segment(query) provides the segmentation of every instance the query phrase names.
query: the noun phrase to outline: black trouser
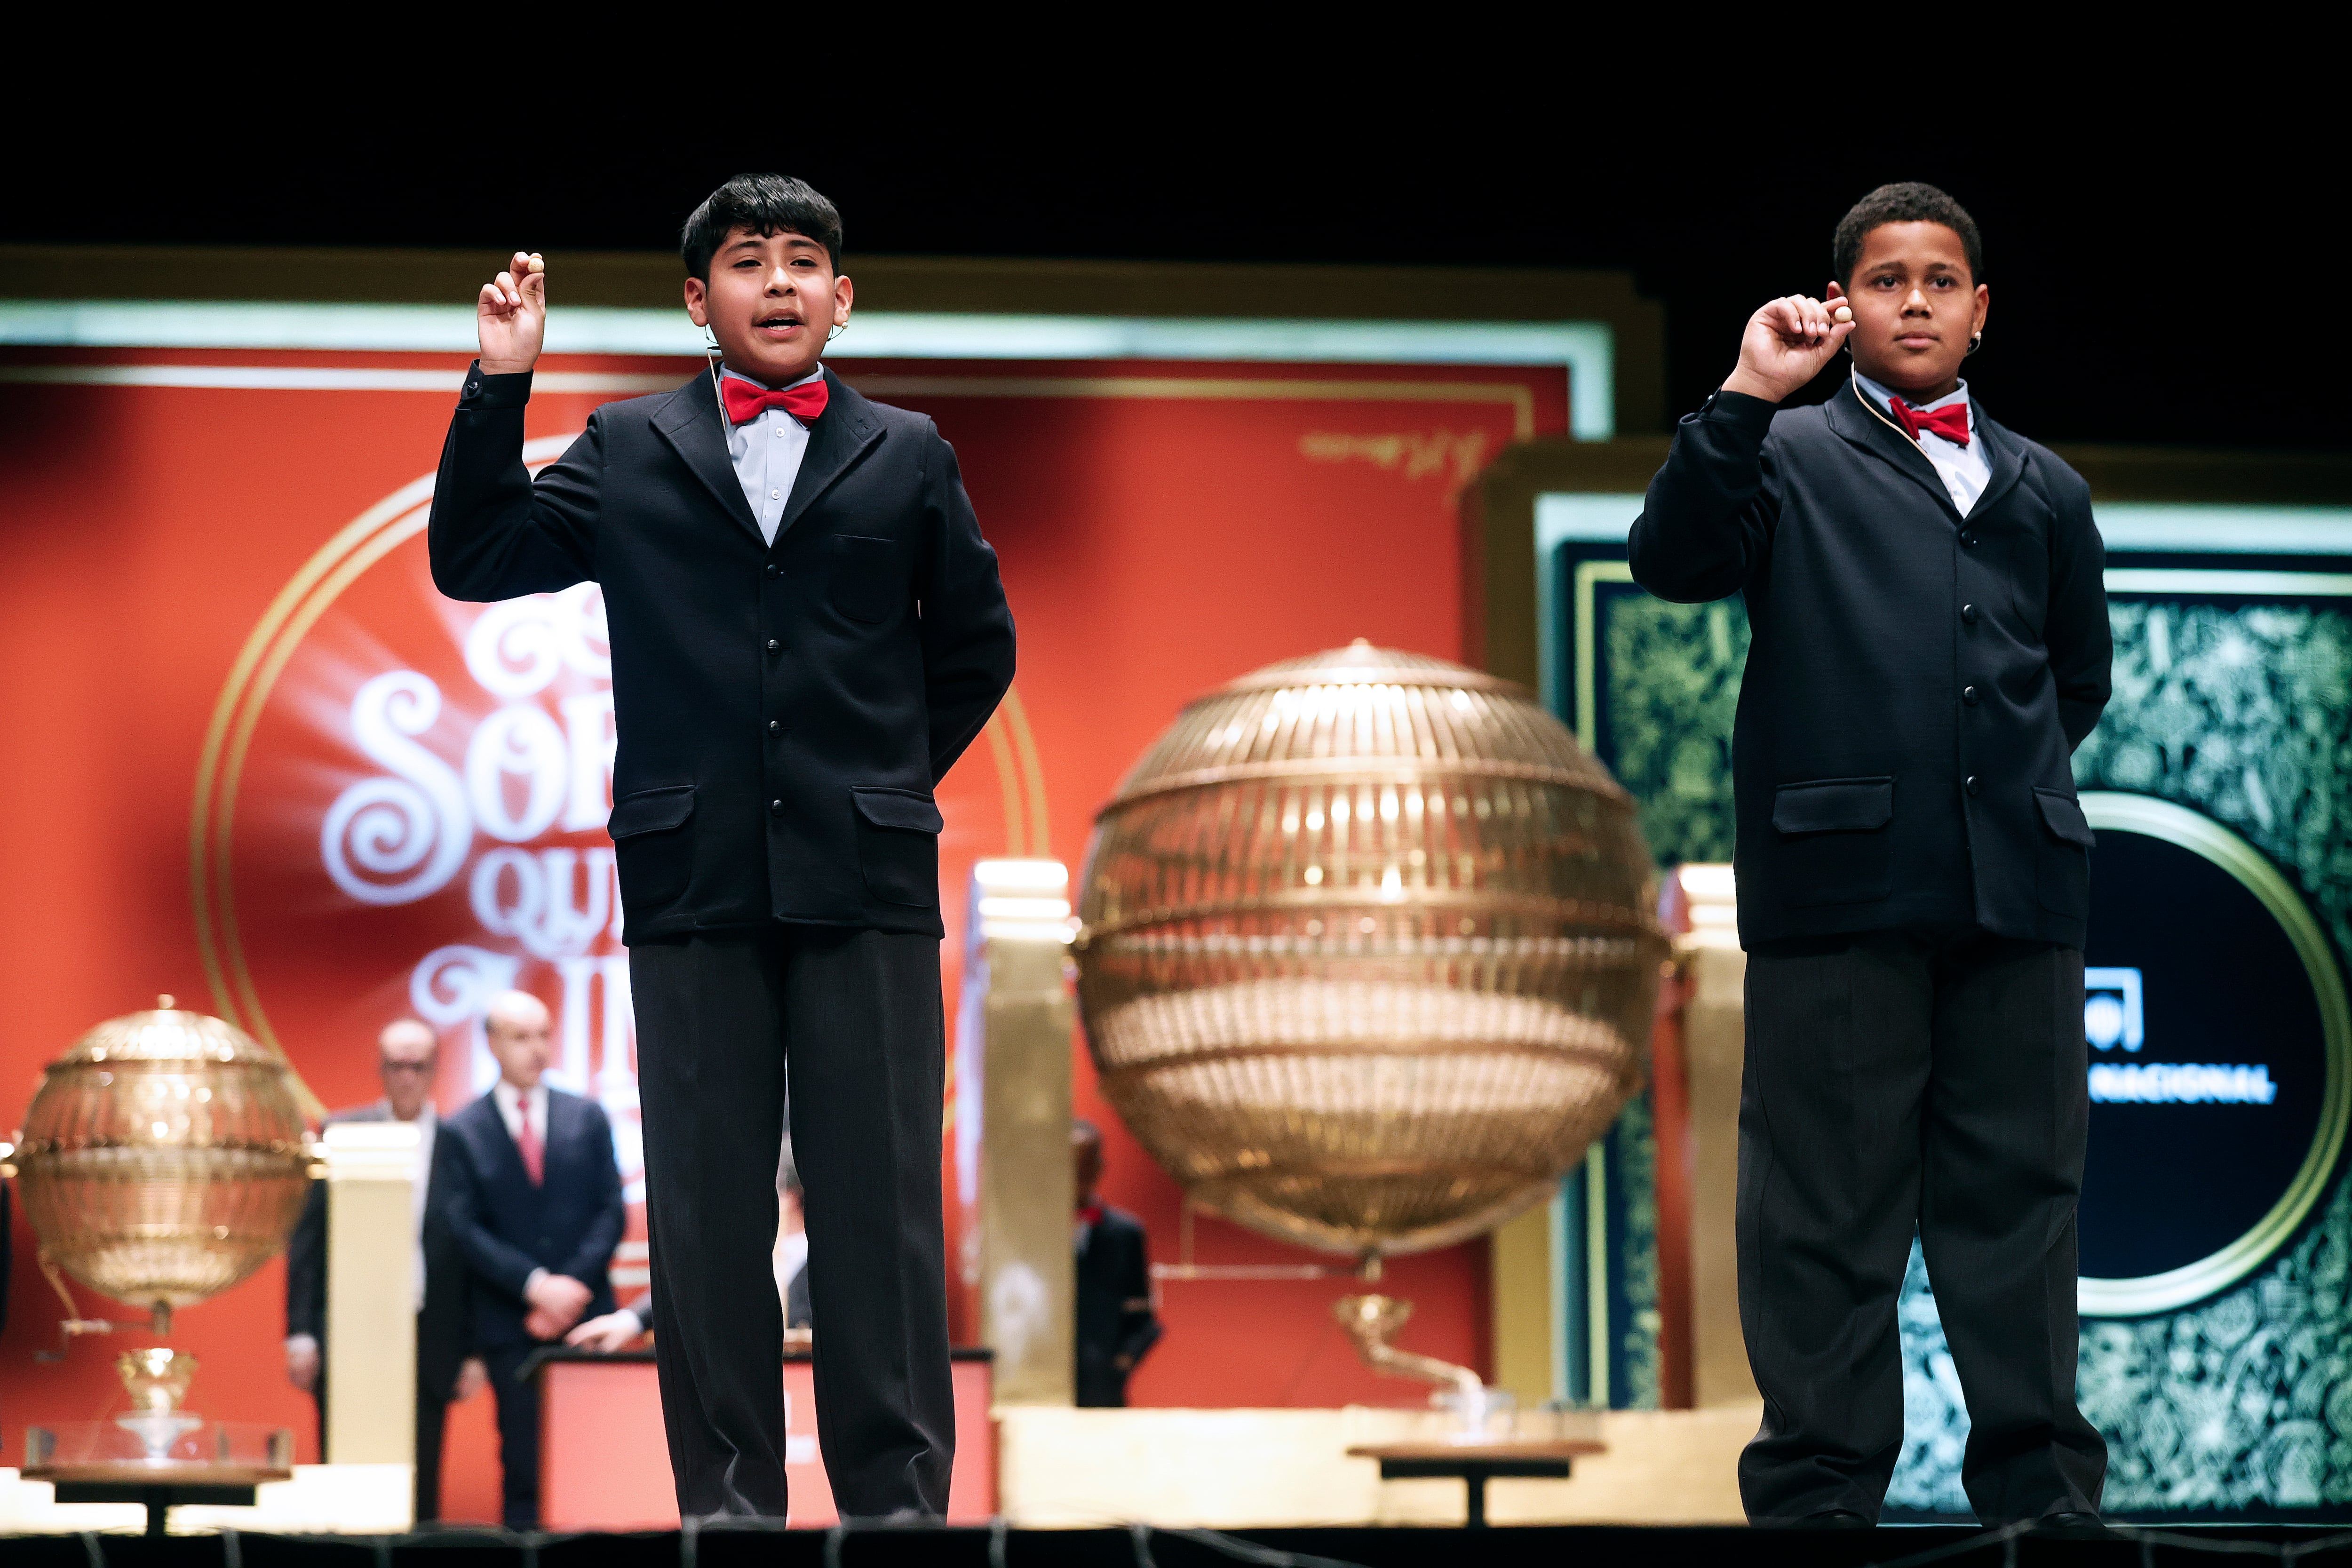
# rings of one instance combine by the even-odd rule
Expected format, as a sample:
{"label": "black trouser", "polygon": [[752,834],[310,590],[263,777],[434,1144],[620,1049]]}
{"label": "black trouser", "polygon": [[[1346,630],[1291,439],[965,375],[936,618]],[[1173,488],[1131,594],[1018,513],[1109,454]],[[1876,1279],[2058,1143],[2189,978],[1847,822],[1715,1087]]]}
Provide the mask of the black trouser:
{"label": "black trouser", "polygon": [[782,1314],[771,1263],[778,1216],[775,1184],[790,1055],[792,1142],[805,1196],[818,1434],[834,1497],[844,1516],[943,1515],[954,1443],[940,1171],[944,1035],[937,938],[840,928],[781,927],[639,944],[630,950],[646,1171],[655,1339],[668,1442],[681,1514],[784,1516]]}
{"label": "black trouser", "polygon": [[482,1352],[495,1402],[499,1439],[503,1523],[510,1529],[535,1529],[540,1521],[541,1416],[541,1390],[536,1377],[526,1382],[517,1375],[523,1360],[542,1346],[537,1342],[524,1341]]}
{"label": "black trouser", "polygon": [[440,1482],[447,1400],[446,1392],[427,1388],[421,1377],[416,1402],[414,1503],[414,1520],[419,1528],[440,1518]]}
{"label": "black trouser", "polygon": [[[419,1527],[440,1518],[440,1469],[448,1399],[446,1384],[425,1365],[421,1332],[415,1424],[415,1464],[413,1502],[413,1519]],[[321,1343],[320,1369],[312,1388],[319,1416],[319,1450],[321,1463],[327,1462],[327,1390],[325,1352]]]}
{"label": "black trouser", "polygon": [[2081,952],[1969,931],[1937,937],[1887,931],[1760,946],[1749,955],[1738,1173],[1738,1242],[1741,1316],[1751,1364],[1765,1402],[1763,1425],[1738,1464],[1743,1500],[1751,1520],[1780,1522],[1834,1509],[1877,1516],[1903,1441],[1903,1391],[1895,1304],[1916,1232],[1971,1421],[1962,1480],[1980,1520],[1992,1523],[2097,1507],[2106,1447],[2075,1405],[2077,1210],[2088,1114]]}

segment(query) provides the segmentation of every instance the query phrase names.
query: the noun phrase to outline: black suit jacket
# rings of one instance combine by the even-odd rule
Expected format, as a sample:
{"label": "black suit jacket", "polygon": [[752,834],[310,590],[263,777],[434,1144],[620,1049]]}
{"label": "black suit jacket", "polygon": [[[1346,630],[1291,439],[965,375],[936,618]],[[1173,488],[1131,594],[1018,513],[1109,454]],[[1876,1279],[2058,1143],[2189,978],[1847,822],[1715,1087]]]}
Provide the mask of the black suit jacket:
{"label": "black suit jacket", "polygon": [[1736,717],[1734,763],[1740,932],[1745,942],[1901,927],[1972,924],[2012,938],[2083,944],[2092,837],[2076,799],[2069,755],[2094,726],[2110,694],[2111,635],[2103,586],[2104,552],[2084,479],[2046,448],[2017,437],[1976,410],[1991,480],[1964,519],[1922,451],[1850,384],[1825,405],[1781,411],[1765,401],[1721,391],[1682,424],[1629,540],[1634,578],[1655,595],[1685,603],[1744,593],[1753,637]]}
{"label": "black suit jacket", "polygon": [[614,1310],[608,1266],[625,1228],[624,1199],[608,1118],[599,1104],[551,1088],[542,1185],[533,1186],[493,1097],[487,1094],[445,1122],[439,1140],[447,1144],[447,1220],[473,1275],[474,1341],[485,1352],[530,1342],[522,1324],[530,1310],[522,1293],[532,1273],[540,1268],[581,1280],[593,1293],[586,1318]]}
{"label": "black suit jacket", "polygon": [[1013,678],[1015,637],[992,550],[982,536],[950,449],[927,417],[870,402],[826,373],[831,403],[814,425],[773,546],[765,545],[733,471],[711,379],[598,408],[572,448],[533,482],[520,458],[530,375],[485,376],[477,365],[467,380],[438,470],[428,541],[436,584],[457,599],[494,600],[596,580],[603,587],[609,625],[618,740],[611,819],[629,942],[778,920],[939,934],[935,784],[981,730]]}
{"label": "black suit jacket", "polygon": [[[1126,1384],[1132,1367],[1160,1339],[1162,1329],[1151,1308],[1145,1232],[1139,1221],[1125,1211],[1106,1207],[1102,1217],[1090,1230],[1076,1261],[1076,1403],[1080,1406],[1120,1406],[1126,1404]],[[1129,1357],[1129,1368],[1116,1365],[1120,1355]]]}
{"label": "black suit jacket", "polygon": [[[442,1209],[447,1186],[441,1173],[446,1143],[446,1124],[436,1129],[433,1162],[423,1176],[427,1183],[421,1239],[425,1274],[424,1300],[417,1317],[417,1363],[420,1392],[446,1400],[454,1392],[458,1373],[470,1350],[471,1316],[467,1267]],[[325,1347],[327,1249],[326,1214],[327,1183],[313,1181],[287,1251],[287,1335],[308,1334]],[[330,1114],[326,1125],[390,1121],[390,1107],[381,1101]]]}

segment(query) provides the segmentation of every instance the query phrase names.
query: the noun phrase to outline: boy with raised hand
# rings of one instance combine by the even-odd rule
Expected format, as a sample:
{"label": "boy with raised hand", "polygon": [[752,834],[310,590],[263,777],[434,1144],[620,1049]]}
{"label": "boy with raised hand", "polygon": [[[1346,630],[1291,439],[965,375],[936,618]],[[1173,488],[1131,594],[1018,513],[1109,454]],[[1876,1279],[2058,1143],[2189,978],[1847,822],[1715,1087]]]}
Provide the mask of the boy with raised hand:
{"label": "boy with raised hand", "polygon": [[833,205],[799,180],[744,174],[724,184],[686,223],[684,304],[723,360],[673,392],[603,405],[567,453],[533,481],[521,462],[524,406],[545,330],[547,272],[525,252],[479,294],[480,359],[467,378],[440,466],[429,537],[436,584],[452,597],[486,601],[598,581],[608,614],[617,734],[612,814],[637,1032],[656,1332],[664,1414],[681,1513],[784,1516],[782,1313],[771,1270],[786,1059],[812,1252],[819,1434],[830,1482],[845,1516],[938,1518],[944,1510],[953,1446],[940,1166],[943,1057],[935,785],[983,725],[1013,677],[1014,626],[950,450],[926,417],[867,401],[821,366],[826,335],[849,320],[854,288],[838,268],[842,226]]}
{"label": "boy with raised hand", "polygon": [[[2076,1211],[2088,1121],[2082,961],[2091,841],[2068,762],[2108,700],[2111,647],[2100,544],[2084,480],[2046,448],[2008,432],[1975,404],[1959,369],[1982,339],[1989,304],[1978,226],[1956,201],[1932,186],[1905,183],[1874,190],[1837,226],[1827,299],[1788,296],[1754,313],[1731,376],[1680,428],[1629,540],[1635,580],[1677,603],[1744,594],[1753,635],[1734,728],[1738,920],[1749,958],[1737,1225],[1742,1320],[1765,1420],[1739,1463],[1744,1503],[1758,1523],[1867,1524],[1875,1521],[1904,1437],[1895,1302],[1916,1231],[1972,1421],[1962,1479],[1980,1518],[2095,1528],[2106,1447],[2076,1405]],[[1852,374],[1826,405],[1780,411],[1844,346]]]}

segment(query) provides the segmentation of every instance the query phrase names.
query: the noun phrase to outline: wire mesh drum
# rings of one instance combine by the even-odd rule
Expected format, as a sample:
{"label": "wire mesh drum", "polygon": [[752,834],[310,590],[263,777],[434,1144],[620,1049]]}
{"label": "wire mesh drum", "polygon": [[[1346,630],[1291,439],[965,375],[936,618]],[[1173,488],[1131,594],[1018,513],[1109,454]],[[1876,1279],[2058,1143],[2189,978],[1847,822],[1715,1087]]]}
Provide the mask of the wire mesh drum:
{"label": "wire mesh drum", "polygon": [[47,1070],[30,1107],[15,1155],[19,1191],[44,1258],[99,1292],[135,1305],[169,1310],[203,1300],[253,1273],[282,1247],[304,1204],[310,1157],[291,1073],[282,1058],[224,1020],[173,1007],[166,996],[158,1007],[100,1023]]}
{"label": "wire mesh drum", "polygon": [[1626,793],[1524,689],[1464,667],[1363,644],[1268,667],[1193,702],[1135,767],[1100,815],[1083,879],[1077,952],[1081,1005],[1104,1091],[1139,1140],[1202,1206],[1268,1235],[1332,1251],[1403,1253],[1444,1245],[1484,1230],[1543,1197],[1641,1084],[1664,940],[1654,913],[1653,867]]}

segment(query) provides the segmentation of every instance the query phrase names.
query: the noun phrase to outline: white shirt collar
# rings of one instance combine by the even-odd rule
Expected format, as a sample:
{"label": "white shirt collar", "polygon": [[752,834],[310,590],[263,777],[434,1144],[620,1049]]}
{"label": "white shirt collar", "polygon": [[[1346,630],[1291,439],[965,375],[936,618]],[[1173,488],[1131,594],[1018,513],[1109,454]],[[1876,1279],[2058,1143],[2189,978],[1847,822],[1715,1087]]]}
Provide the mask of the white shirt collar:
{"label": "white shirt collar", "polygon": [[721,379],[735,379],[763,390],[783,390],[822,379],[825,370],[821,363],[807,374],[789,384],[783,388],[772,388],[723,364],[721,368]]}
{"label": "white shirt collar", "polygon": [[[1917,412],[1929,412],[1944,408],[1958,403],[1967,406],[1969,413],[1969,428],[1973,435],[1977,422],[1968,384],[1963,378],[1953,392],[1927,405],[1906,405]],[[1856,370],[1853,373],[1854,381],[1866,395],[1875,399],[1879,406],[1891,414],[1895,394]]]}

